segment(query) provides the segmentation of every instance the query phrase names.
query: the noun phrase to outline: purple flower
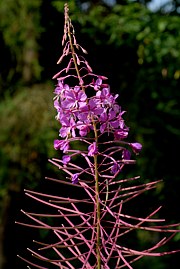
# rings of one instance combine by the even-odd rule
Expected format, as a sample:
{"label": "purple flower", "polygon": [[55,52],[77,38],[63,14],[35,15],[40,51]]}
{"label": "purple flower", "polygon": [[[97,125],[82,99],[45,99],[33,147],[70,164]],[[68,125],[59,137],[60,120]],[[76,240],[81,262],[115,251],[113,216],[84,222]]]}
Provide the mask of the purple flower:
{"label": "purple flower", "polygon": [[110,92],[110,88],[109,86],[105,88],[104,87],[101,91],[100,89],[96,94],[96,98],[97,96],[98,100],[99,98],[103,106],[107,105],[109,106],[113,106],[111,105],[115,104],[115,100],[117,99],[118,95],[117,93],[114,97]]}
{"label": "purple flower", "polygon": [[110,109],[108,113],[105,111],[101,114],[100,119],[101,123],[102,123],[100,127],[100,132],[103,133],[105,132],[103,131],[108,131],[113,129],[114,128],[118,128],[119,126],[119,121],[116,115],[116,112],[112,109]]}
{"label": "purple flower", "polygon": [[96,90],[97,91],[100,87],[102,84],[102,79],[99,77],[95,82],[94,86],[94,90]]}
{"label": "purple flower", "polygon": [[131,156],[131,154],[129,150],[125,149],[122,151],[122,158],[125,160],[130,160]]}
{"label": "purple flower", "polygon": [[64,165],[67,165],[71,159],[72,158],[68,155],[64,155],[62,158],[62,161]]}
{"label": "purple flower", "polygon": [[76,124],[73,118],[71,116],[69,119],[68,115],[66,116],[64,116],[61,120],[62,128],[61,126],[60,132],[60,136],[64,138],[65,137],[69,137],[67,136],[72,135],[72,137],[75,137],[76,136],[75,132],[76,126]]}
{"label": "purple flower", "polygon": [[74,89],[72,89],[66,92],[65,95],[65,99],[62,103],[62,107],[67,109],[72,108],[76,108],[81,107],[85,105],[86,105],[87,96],[86,95],[84,91],[79,89],[81,88],[77,86],[75,86]]}
{"label": "purple flower", "polygon": [[54,104],[54,109],[55,107],[57,111],[58,110],[60,106],[59,100],[57,99],[55,99]]}
{"label": "purple flower", "polygon": [[79,129],[79,133],[81,137],[82,135],[82,137],[87,135],[87,133],[89,133],[92,128],[93,130],[93,128],[92,124],[90,120],[85,120],[84,122],[80,121],[77,122],[77,129]]}
{"label": "purple flower", "polygon": [[71,178],[72,180],[72,184],[77,184],[78,183],[78,179],[79,175],[80,174],[77,173],[73,174]]}
{"label": "purple flower", "polygon": [[123,129],[125,130],[121,129],[116,129],[118,130],[115,130],[114,134],[114,138],[117,140],[121,140],[127,137],[128,135],[128,129]]}
{"label": "purple flower", "polygon": [[92,98],[91,98],[88,103],[85,104],[85,105],[80,108],[80,112],[78,116],[79,120],[84,121],[88,119],[92,116],[96,116],[96,117],[102,114],[104,110],[102,107],[101,108],[97,100],[98,99]]}
{"label": "purple flower", "polygon": [[63,97],[64,92],[69,90],[69,87],[66,83],[64,86],[63,80],[62,82],[59,78],[58,81],[58,85],[55,89],[54,93],[58,95],[59,96]]}
{"label": "purple flower", "polygon": [[65,153],[69,148],[69,142],[66,140],[60,140],[56,139],[55,141],[54,139],[54,148],[57,150],[61,149],[59,150],[61,150]]}
{"label": "purple flower", "polygon": [[136,143],[129,143],[129,144],[134,152],[134,153],[138,154],[141,150],[142,149],[142,145],[140,143],[134,142]]}
{"label": "purple flower", "polygon": [[111,172],[112,174],[116,174],[120,169],[120,166],[116,161],[111,168]]}
{"label": "purple flower", "polygon": [[88,156],[93,156],[97,154],[98,153],[98,149],[96,143],[97,142],[93,142],[88,148]]}
{"label": "purple flower", "polygon": [[60,105],[59,100],[56,99],[54,102],[54,106],[56,109],[58,113],[57,114],[55,118],[58,120],[62,120],[61,119],[63,115],[63,111]]}

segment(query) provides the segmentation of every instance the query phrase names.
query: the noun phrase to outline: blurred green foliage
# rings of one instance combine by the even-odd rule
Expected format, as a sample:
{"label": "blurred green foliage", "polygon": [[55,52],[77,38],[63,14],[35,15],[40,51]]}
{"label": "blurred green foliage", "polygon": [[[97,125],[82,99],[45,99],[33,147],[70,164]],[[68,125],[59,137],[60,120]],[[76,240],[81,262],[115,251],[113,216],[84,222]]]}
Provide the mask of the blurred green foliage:
{"label": "blurred green foliage", "polygon": [[[119,102],[122,106],[123,110],[127,110],[126,117],[127,125],[131,127],[129,140],[133,141],[137,140],[143,144],[143,150],[137,161],[137,166],[132,168],[128,175],[141,175],[142,180],[164,179],[153,194],[149,193],[149,200],[153,201],[158,200],[164,205],[164,213],[167,219],[172,222],[179,222],[179,161],[177,156],[180,148],[180,131],[179,127],[180,117],[179,99],[180,91],[180,18],[177,12],[167,13],[163,11],[153,12],[140,2],[147,1],[115,1],[119,4],[110,5],[110,1],[81,1],[69,0],[71,18],[76,30],[77,41],[89,52],[87,58],[95,73],[101,74],[108,77],[112,92],[119,93]],[[47,159],[59,154],[53,149],[53,140],[58,137],[58,126],[55,120],[52,100],[53,85],[47,82],[59,68],[54,65],[61,54],[61,38],[63,34],[63,7],[65,1],[52,0],[19,0],[15,1],[7,0],[0,0],[0,43],[2,48],[1,53],[6,56],[0,64],[1,71],[0,80],[0,94],[2,98],[0,105],[0,187],[0,198],[4,197],[9,189],[20,188],[28,185],[32,188],[48,173],[54,173],[48,165]],[[139,262],[137,268],[168,269],[170,263],[172,268],[177,259],[173,259],[168,263],[167,258],[149,262],[149,258],[143,262]],[[138,233],[140,247],[149,240],[148,234]],[[174,243],[179,243],[179,238],[176,236]],[[139,205],[146,207],[146,203]]]}
{"label": "blurred green foliage", "polygon": [[0,137],[0,187],[0,200],[1,202],[7,191],[20,191],[23,186],[33,188],[37,186],[51,168],[47,164],[49,156],[54,156],[53,141],[57,134],[57,129],[56,122],[54,119],[55,114],[54,113],[52,97],[53,97],[52,85],[43,85],[38,84],[30,88],[32,89],[22,88],[12,99],[9,95],[0,105],[0,112],[1,116],[0,121],[1,130]]}
{"label": "blurred green foliage", "polygon": [[[41,70],[42,68],[39,63],[38,52],[39,52],[38,39],[43,29],[40,24],[40,20],[41,16],[40,11],[40,7],[43,0],[18,0],[14,1],[10,0],[0,0],[0,30],[2,37],[3,41],[3,45],[6,47],[13,64],[13,66],[7,66],[6,62],[6,70],[2,70],[1,77],[1,84],[3,79],[8,79],[10,82],[15,76],[25,81],[29,82],[35,78],[37,79],[40,78]],[[4,55],[4,60],[9,58]]]}

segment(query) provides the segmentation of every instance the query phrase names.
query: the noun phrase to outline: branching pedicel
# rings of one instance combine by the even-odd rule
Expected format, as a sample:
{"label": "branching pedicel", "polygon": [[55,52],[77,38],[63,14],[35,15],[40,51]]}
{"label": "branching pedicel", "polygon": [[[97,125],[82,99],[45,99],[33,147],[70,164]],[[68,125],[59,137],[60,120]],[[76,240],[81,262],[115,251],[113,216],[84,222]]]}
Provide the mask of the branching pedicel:
{"label": "branching pedicel", "polygon": [[[129,129],[125,124],[123,118],[124,111],[122,111],[116,100],[118,96],[111,94],[109,85],[105,83],[106,77],[94,74],[86,59],[76,53],[87,53],[76,41],[74,29],[68,14],[68,7],[66,3],[65,8],[65,19],[64,34],[62,43],[64,47],[63,53],[58,62],[59,63],[68,56],[68,66],[53,77],[58,81],[55,90],[54,106],[57,110],[57,119],[61,125],[59,134],[61,139],[55,140],[54,145],[55,149],[63,152],[63,159],[53,159],[49,161],[67,174],[64,180],[48,178],[48,179],[63,184],[71,185],[73,192],[71,197],[61,197],[27,190],[26,195],[50,208],[55,213],[47,214],[22,212],[32,220],[35,224],[21,224],[33,227],[52,230],[55,236],[55,241],[48,243],[35,242],[41,245],[38,252],[28,249],[39,262],[33,262],[21,257],[25,261],[31,266],[37,268],[76,268],[93,269],[132,268],[131,264],[144,256],[158,256],[175,252],[158,252],[157,249],[165,244],[177,231],[177,225],[154,225],[165,220],[154,218],[160,207],[144,218],[127,215],[122,211],[125,203],[156,186],[157,182],[132,185],[140,177],[121,179],[121,172],[124,166],[135,163],[131,158],[131,153],[138,154],[142,147],[140,143],[128,143],[123,140],[127,138]],[[137,250],[127,247],[128,243],[122,245],[123,239],[137,229],[158,232],[167,232],[171,233],[170,237],[162,239],[146,250]],[[44,219],[55,218],[58,225],[53,227]],[[82,149],[75,148],[78,142]],[[78,161],[83,165],[77,165]]]}

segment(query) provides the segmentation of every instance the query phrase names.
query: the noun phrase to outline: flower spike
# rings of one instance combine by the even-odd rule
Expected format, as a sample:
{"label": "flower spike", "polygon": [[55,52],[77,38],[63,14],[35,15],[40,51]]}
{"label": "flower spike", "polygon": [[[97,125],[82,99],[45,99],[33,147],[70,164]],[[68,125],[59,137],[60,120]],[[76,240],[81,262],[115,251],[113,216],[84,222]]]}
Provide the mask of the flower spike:
{"label": "flower spike", "polygon": [[[61,69],[53,78],[56,82],[54,104],[57,114],[56,118],[60,125],[59,134],[60,138],[54,140],[54,148],[61,153],[59,158],[49,161],[62,172],[60,178],[46,178],[52,182],[56,182],[65,190],[69,189],[71,191],[58,196],[26,190],[26,196],[45,207],[45,213],[41,212],[34,213],[22,211],[30,223],[17,222],[28,227],[49,230],[51,234],[48,238],[51,242],[35,242],[39,246],[37,251],[29,249],[34,261],[20,257],[24,261],[31,266],[38,268],[76,268],[91,269],[132,268],[133,263],[145,256],[160,256],[177,252],[178,251],[159,252],[160,247],[167,243],[178,231],[179,224],[169,225],[164,224],[164,219],[160,219],[156,216],[159,211],[160,207],[143,216],[136,216],[126,213],[126,204],[146,192],[156,187],[158,181],[143,184],[139,177],[123,178],[124,167],[131,167],[135,162],[133,156],[140,153],[142,146],[139,142],[131,143],[127,141],[129,130],[123,118],[125,111],[123,111],[118,103],[118,96],[111,93],[110,86],[104,81],[108,78],[98,74],[94,74],[89,64],[80,53],[87,53],[76,41],[74,28],[68,13],[68,4],[65,4],[64,15],[65,13],[64,33],[62,41],[63,53],[57,64],[61,64],[65,57],[68,63],[66,67]],[[165,233],[170,236],[163,237],[149,247],[143,250],[134,249],[127,238],[131,236],[134,231]]]}

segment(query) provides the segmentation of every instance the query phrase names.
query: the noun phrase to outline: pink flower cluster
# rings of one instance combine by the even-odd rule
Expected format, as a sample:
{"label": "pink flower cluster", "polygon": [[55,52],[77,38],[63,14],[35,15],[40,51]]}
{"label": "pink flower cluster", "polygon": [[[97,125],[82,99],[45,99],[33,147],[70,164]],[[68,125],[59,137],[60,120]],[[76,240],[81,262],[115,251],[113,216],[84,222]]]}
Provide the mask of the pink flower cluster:
{"label": "pink flower cluster", "polygon": [[[113,133],[115,139],[123,139],[127,137],[129,128],[125,125],[122,116],[124,113],[119,106],[116,101],[118,95],[113,96],[110,92],[110,88],[107,84],[103,85],[103,81],[100,76],[95,82],[90,83],[90,87],[94,89],[95,93],[92,97],[88,97],[85,92],[80,86],[70,87],[66,84],[60,79],[58,81],[58,85],[55,90],[55,97],[54,106],[57,111],[57,118],[61,124],[60,133],[60,137],[67,139],[70,137],[75,137],[79,135],[81,137],[86,137],[91,130],[93,130],[94,122],[101,134],[108,133]],[[67,147],[64,142],[59,142],[55,141],[55,149],[59,148],[65,152]]]}
{"label": "pink flower cluster", "polygon": [[[88,140],[89,145],[87,149],[87,158],[92,157],[98,154],[98,146],[96,142],[88,139],[92,130],[93,133],[95,127],[99,138],[102,135],[107,134],[106,139],[113,140],[120,143],[126,144],[131,147],[134,153],[138,154],[142,147],[140,143],[128,143],[123,141],[128,135],[129,128],[125,125],[123,117],[122,117],[125,111],[121,111],[121,107],[116,102],[118,95],[113,95],[111,94],[109,85],[102,83],[107,78],[99,76],[95,81],[93,73],[89,75],[93,79],[88,85],[84,86],[84,82],[79,86],[71,87],[67,84],[64,83],[64,79],[58,77],[58,84],[55,89],[54,106],[57,111],[57,119],[60,123],[61,127],[58,135],[63,139],[56,139],[54,142],[54,149],[63,151],[63,153],[69,153],[70,147],[70,141],[77,140]],[[121,170],[120,160],[119,162],[113,159],[113,155],[111,152],[111,160],[110,171],[111,174],[115,174]],[[123,147],[119,147],[121,154],[121,159],[130,160],[131,154],[129,150]],[[65,166],[71,161],[71,155],[63,155],[62,162]],[[77,184],[78,178],[78,174],[74,174],[72,177],[72,182]],[[90,94],[89,98],[86,92]]]}

